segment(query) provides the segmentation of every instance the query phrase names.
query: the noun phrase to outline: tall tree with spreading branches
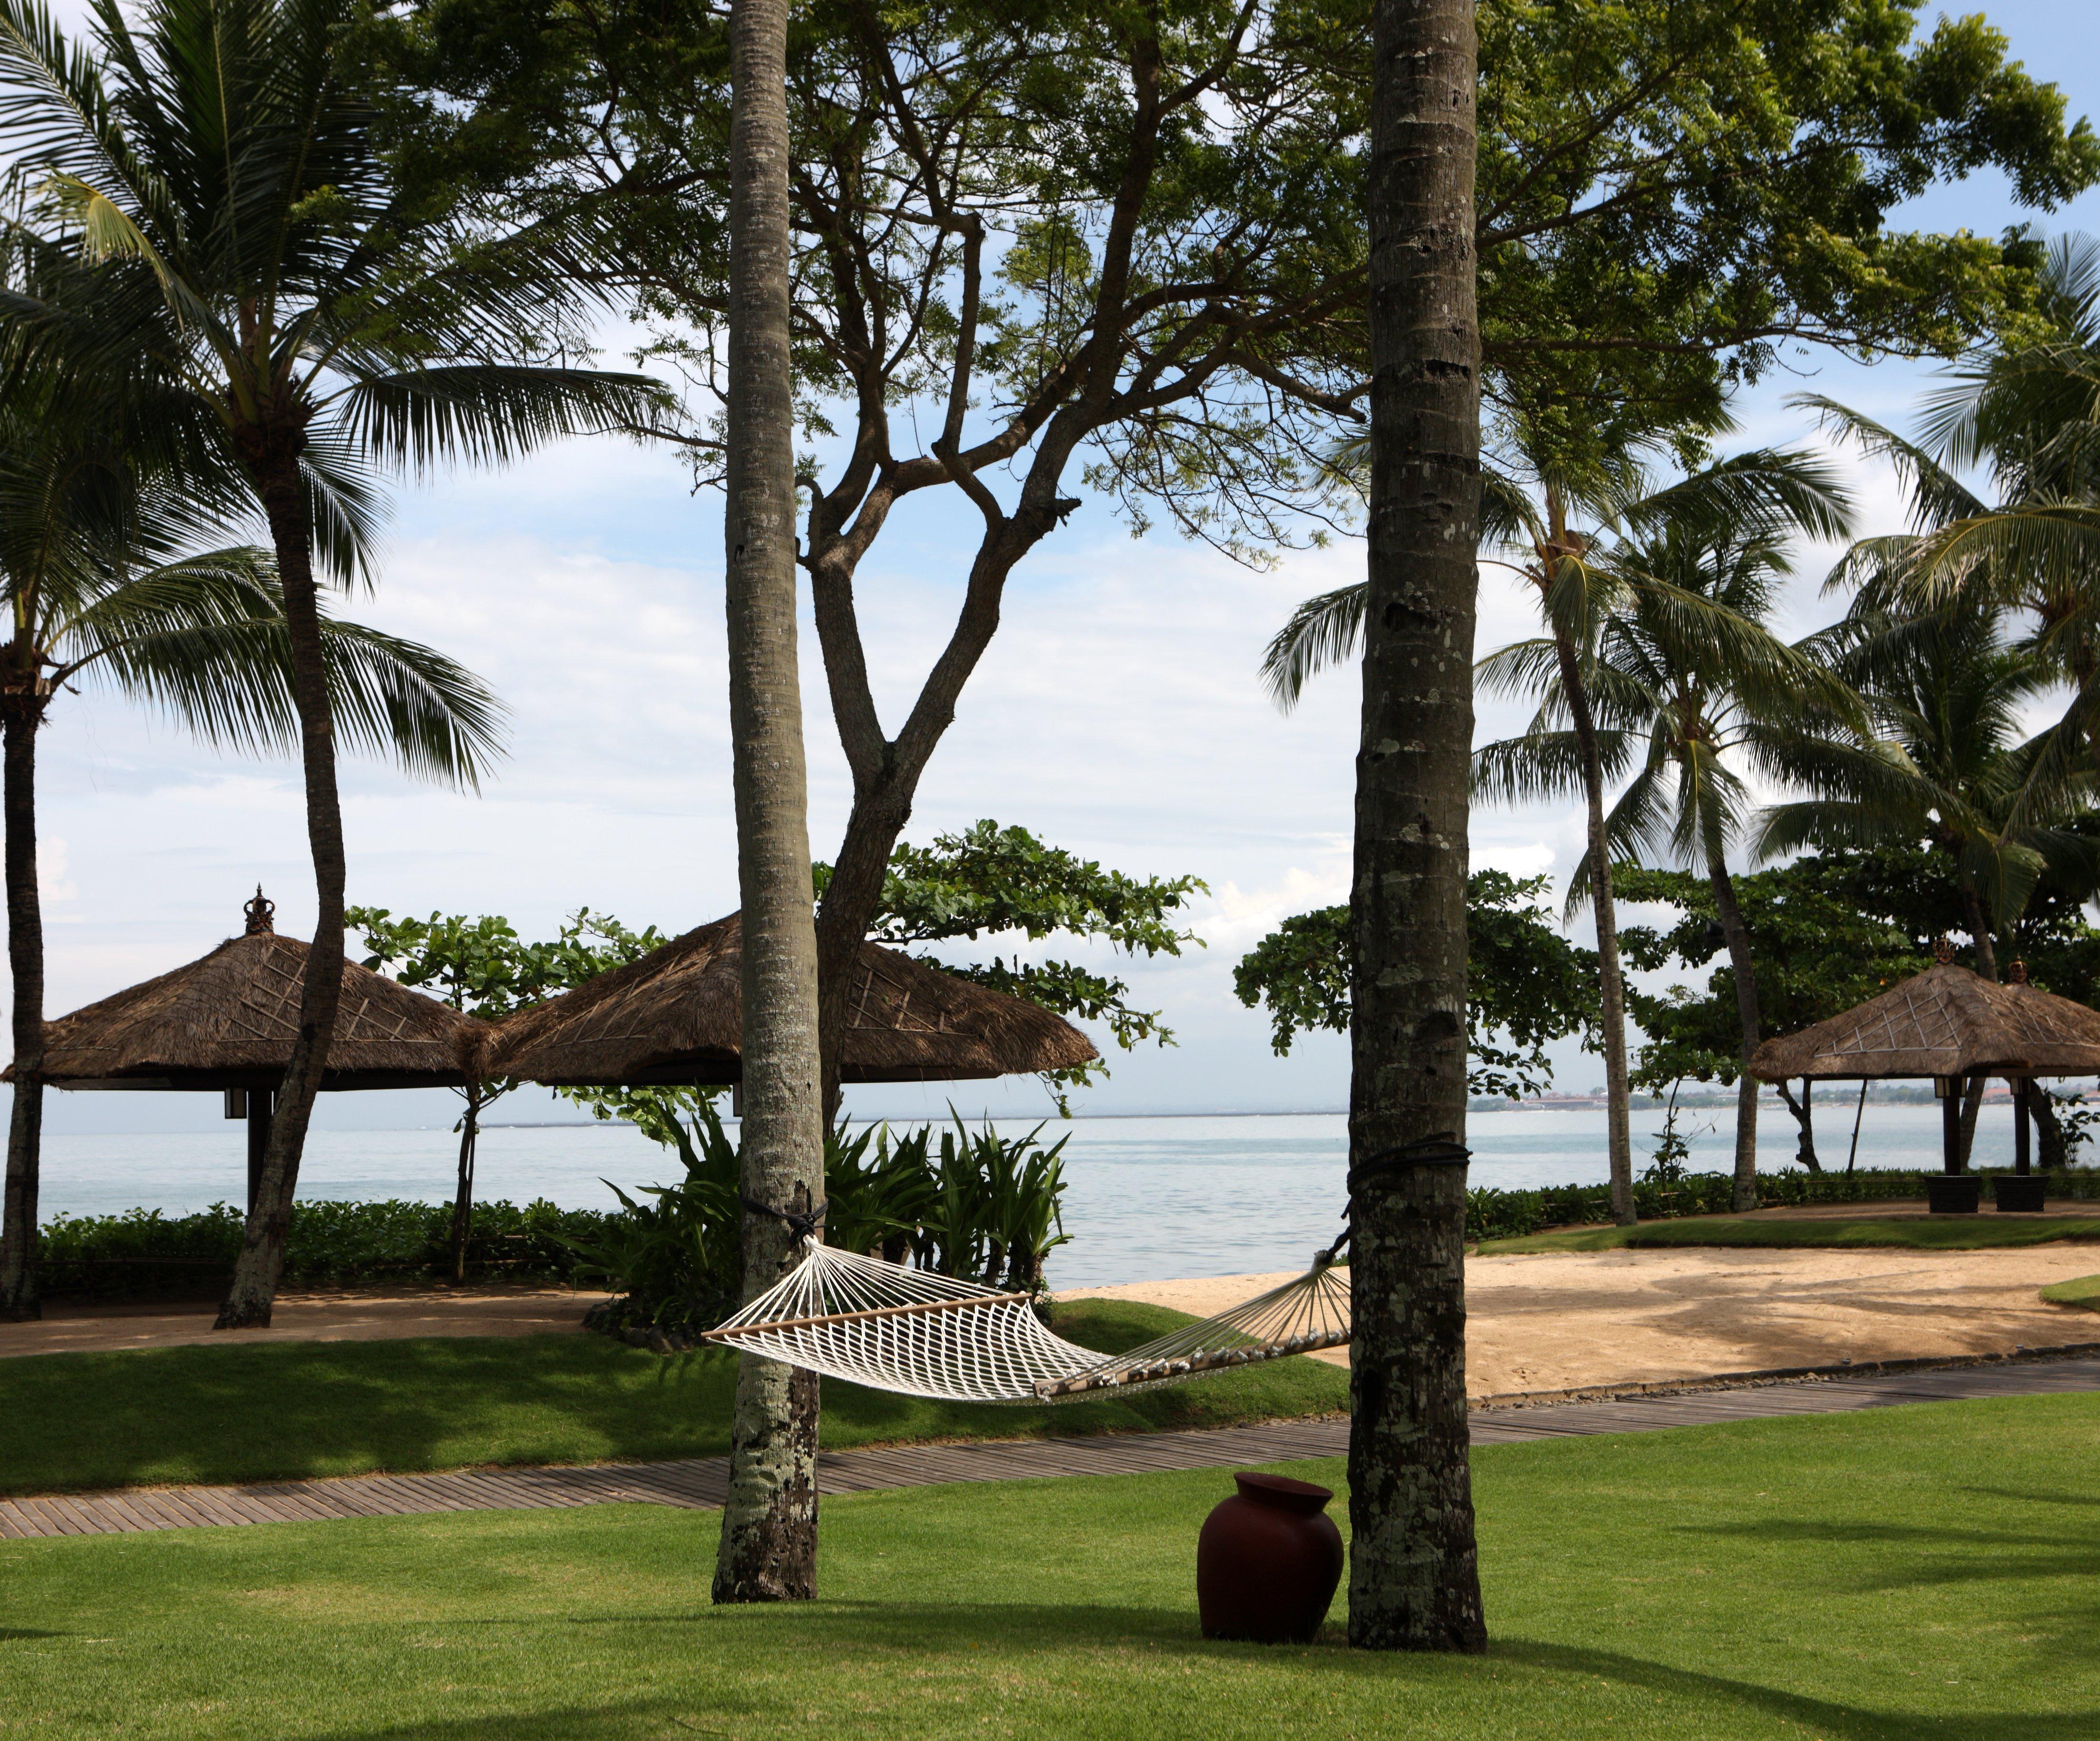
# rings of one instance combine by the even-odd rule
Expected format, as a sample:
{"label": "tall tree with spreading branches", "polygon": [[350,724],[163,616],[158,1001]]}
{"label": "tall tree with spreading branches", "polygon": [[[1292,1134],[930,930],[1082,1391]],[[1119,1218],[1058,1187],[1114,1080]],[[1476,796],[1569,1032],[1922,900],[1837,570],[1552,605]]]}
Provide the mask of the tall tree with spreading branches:
{"label": "tall tree with spreading branches", "polygon": [[44,258],[44,293],[0,295],[0,318],[29,366],[70,369],[75,380],[148,379],[205,413],[270,534],[290,652],[318,907],[292,1056],[277,1100],[259,1190],[219,1327],[268,1324],[302,1152],[340,995],[346,860],[319,583],[369,578],[381,470],[507,460],[561,435],[646,423],[660,398],[649,380],[557,366],[585,258],[576,227],[489,225],[458,187],[405,188],[392,170],[383,113],[395,96],[364,35],[373,14],[365,0],[148,0],[129,16],[114,0],[95,0],[87,41],[71,44],[37,0],[0,0],[0,136],[42,191],[20,233]]}
{"label": "tall tree with spreading branches", "polygon": [[[924,774],[997,628],[1010,579],[1090,493],[1251,557],[1343,516],[1321,458],[1339,431],[1362,430],[1369,390],[1363,184],[1371,0],[1182,0],[1148,9],[947,0],[898,14],[858,0],[829,0],[797,13],[790,66],[795,353],[810,505],[804,548],[834,716],[854,781],[854,802],[818,920],[827,1079],[833,1087],[850,965]],[[1552,7],[1493,0],[1480,8],[1479,251],[1486,386],[1607,350],[1649,403],[1713,397],[1718,352],[1748,374],[1797,340],[1950,354],[2031,291],[2027,255],[1977,238],[1909,236],[1883,223],[1895,204],[1935,178],[1999,165],[2032,205],[2065,198],[2100,174],[2100,149],[1978,20],[1948,23],[1913,43],[1914,7],[1887,0],[1587,0]],[[423,140],[433,175],[474,179],[535,218],[585,208],[618,245],[616,277],[693,391],[684,440],[702,480],[720,478],[728,125],[722,16],[624,0],[549,15],[533,0],[426,0],[401,16],[395,50],[432,94]],[[898,714],[879,705],[862,627],[885,531],[905,505],[947,500],[977,530],[955,576],[960,602],[945,646]]]}

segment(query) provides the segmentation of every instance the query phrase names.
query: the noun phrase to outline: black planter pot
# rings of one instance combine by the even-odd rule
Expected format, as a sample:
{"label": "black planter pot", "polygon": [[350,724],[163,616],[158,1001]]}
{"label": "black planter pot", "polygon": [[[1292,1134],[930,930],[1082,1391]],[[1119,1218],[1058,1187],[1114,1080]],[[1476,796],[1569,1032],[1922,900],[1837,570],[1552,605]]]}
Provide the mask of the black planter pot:
{"label": "black planter pot", "polygon": [[2041,1175],[2014,1175],[1996,1176],[1992,1181],[1996,1210],[2001,1213],[2038,1214],[2045,1211],[2046,1201],[2046,1179]]}
{"label": "black planter pot", "polygon": [[1928,1175],[1926,1180],[1930,1212],[1935,1214],[1972,1214],[1979,1211],[1982,1179],[1975,1175]]}

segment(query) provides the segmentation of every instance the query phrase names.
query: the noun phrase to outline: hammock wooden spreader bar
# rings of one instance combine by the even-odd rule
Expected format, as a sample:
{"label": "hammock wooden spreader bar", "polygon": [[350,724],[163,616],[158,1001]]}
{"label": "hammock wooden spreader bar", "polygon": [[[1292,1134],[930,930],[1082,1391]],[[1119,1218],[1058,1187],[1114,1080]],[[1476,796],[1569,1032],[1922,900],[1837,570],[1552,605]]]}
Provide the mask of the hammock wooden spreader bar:
{"label": "hammock wooden spreader bar", "polygon": [[1208,1373],[1348,1343],[1351,1308],[1347,1274],[1325,1254],[1307,1273],[1215,1317],[1182,1327],[1128,1352],[1109,1357],[1057,1338],[1041,1323],[1027,1295],[887,1263],[805,1240],[801,1262],[779,1283],[708,1333],[708,1339],[874,1389],[955,1401],[1023,1403],[1073,1400],[1092,1394],[1175,1382]]}

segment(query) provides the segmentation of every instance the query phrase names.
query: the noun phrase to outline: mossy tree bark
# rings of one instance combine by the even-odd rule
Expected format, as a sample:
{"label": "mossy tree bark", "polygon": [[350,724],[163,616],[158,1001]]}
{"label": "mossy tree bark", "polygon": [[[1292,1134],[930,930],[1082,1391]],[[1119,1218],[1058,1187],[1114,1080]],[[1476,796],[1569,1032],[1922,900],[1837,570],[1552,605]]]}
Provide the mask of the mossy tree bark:
{"label": "mossy tree bark", "polygon": [[[788,0],[734,0],[730,20],[732,85],[731,247],[726,528],[730,695],[743,922],[743,1057],[742,1192],[750,1201],[783,1211],[814,1211],[823,1198],[823,1128],[818,1014],[818,981],[796,624],[796,508],[789,335],[789,144],[786,94]],[[740,1357],[732,1425],[731,1467],[712,1594],[717,1602],[811,1598],[816,1581],[818,1381],[814,1374],[747,1354]],[[745,1211],[743,1240],[744,1298],[769,1287],[797,1254],[797,1240],[779,1218]]]}
{"label": "mossy tree bark", "polygon": [[302,980],[296,1037],[284,1079],[275,1099],[261,1178],[231,1285],[214,1324],[218,1329],[266,1327],[271,1321],[306,1135],[337,1022],[343,963],[346,853],[336,772],[335,743],[317,597],[311,562],[313,527],[298,461],[303,435],[282,427],[240,432],[245,458],[251,469],[271,530],[282,593],[301,742],[307,829],[316,890],[316,916]]}
{"label": "mossy tree bark", "polygon": [[1465,910],[1479,486],[1479,338],[1475,296],[1474,222],[1476,41],[1471,0],[1379,0],[1376,8],[1370,209],[1373,437],[1369,575],[1352,907],[1351,1157],[1353,1178],[1350,1640],[1360,1648],[1479,1651],[1485,1643],[1471,1497],[1464,1366],[1464,1166],[1408,1164],[1412,1146],[1464,1135],[1467,1073]]}
{"label": "mossy tree bark", "polygon": [[37,1269],[43,1056],[44,954],[37,868],[34,795],[36,734],[42,722],[42,703],[37,693],[40,672],[32,656],[29,663],[6,667],[7,690],[0,700],[0,743],[4,743],[4,774],[0,775],[0,806],[4,806],[4,863],[11,990],[14,1086],[5,1175],[4,1210],[0,1211],[0,1319],[22,1320],[41,1317]]}

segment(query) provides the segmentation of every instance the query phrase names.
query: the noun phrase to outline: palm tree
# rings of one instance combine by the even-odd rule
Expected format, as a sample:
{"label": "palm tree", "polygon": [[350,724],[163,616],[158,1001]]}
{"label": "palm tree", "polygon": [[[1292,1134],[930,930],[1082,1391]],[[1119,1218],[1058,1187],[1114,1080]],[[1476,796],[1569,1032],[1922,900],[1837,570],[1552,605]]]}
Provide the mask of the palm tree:
{"label": "palm tree", "polygon": [[368,576],[378,470],[507,460],[556,437],[645,423],[658,403],[655,386],[642,377],[566,369],[534,360],[567,342],[577,237],[555,224],[502,230],[458,202],[403,187],[390,172],[380,130],[389,90],[356,34],[368,14],[361,0],[143,0],[135,26],[112,0],[93,0],[92,51],[68,44],[38,0],[0,0],[0,134],[42,189],[27,231],[44,255],[48,293],[0,296],[0,312],[31,368],[46,363],[83,378],[148,378],[211,415],[218,438],[270,530],[290,655],[318,906],[295,1045],[273,1121],[260,1188],[220,1327],[267,1324],[301,1152],[340,990],[345,859],[316,564],[329,580]]}
{"label": "palm tree", "polygon": [[[2029,627],[2022,643],[2059,671],[2074,692],[2039,771],[2071,756],[2100,761],[2100,246],[2087,237],[2061,237],[2050,246],[2041,275],[2042,336],[2001,341],[1966,356],[1925,401],[1916,443],[1830,399],[1807,395],[1796,401],[1820,412],[1827,428],[1894,465],[1908,491],[1911,525],[1905,533],[1862,542],[1833,579],[1875,588],[1880,608],[1909,616],[1930,615],[1957,599],[1974,610],[2018,612]],[[1988,474],[1998,499],[1995,505],[1964,485],[1959,474],[1981,469]]]}
{"label": "palm tree", "polygon": [[1477,46],[1472,0],[1416,0],[1374,7],[1367,214],[1371,421],[1377,447],[1368,493],[1367,597],[1352,893],[1350,1152],[1353,1191],[1350,1233],[1356,1317],[1352,1375],[1348,1641],[1356,1648],[1479,1651],[1486,1643],[1469,1469],[1464,1372],[1464,1170],[1466,1101],[1466,883],[1479,465],[1480,357],[1473,245]]}
{"label": "palm tree", "polygon": [[[818,980],[796,646],[796,513],[791,337],[790,144],[787,102],[788,0],[737,0],[729,24],[732,89],[730,302],[725,537],[730,714],[743,921],[743,1291],[747,1300],[771,1286],[800,1257],[786,1214],[819,1211],[823,1194],[825,1120],[818,1029]],[[713,1589],[717,1602],[809,1598],[816,1594],[818,1388],[816,1374],[746,1354],[739,1359],[730,1472]]]}
{"label": "palm tree", "polygon": [[[1640,539],[1595,555],[1619,580],[1620,600],[1603,621],[1581,670],[1597,721],[1596,760],[1610,778],[1631,775],[1604,825],[1610,857],[1664,854],[1706,874],[1734,976],[1745,1066],[1761,1038],[1751,934],[1742,917],[1727,860],[1748,823],[1751,797],[1738,763],[1774,773],[1809,721],[1854,712],[1849,692],[1818,663],[1815,640],[1798,649],[1784,646],[1767,632],[1791,533],[1825,531],[1846,512],[1842,491],[1820,468],[1785,455],[1751,458],[1793,484],[1718,533],[1704,513],[1660,519]],[[1565,726],[1571,715],[1556,642],[1546,638],[1507,646],[1483,662],[1480,677],[1487,688],[1539,696],[1540,712],[1524,735],[1482,748],[1475,761],[1482,788],[1509,800],[1560,795],[1581,784],[1582,750]],[[1733,1205],[1741,1211],[1757,1206],[1757,1082],[1745,1069],[1739,1076]],[[1570,884],[1572,901],[1594,882],[1595,855],[1586,854]]]}
{"label": "palm tree", "polygon": [[[1626,559],[1625,551],[1663,535],[1717,542],[1774,537],[1794,527],[1833,536],[1845,530],[1845,506],[1825,469],[1799,456],[1763,449],[1703,468],[1661,489],[1652,488],[1641,458],[1699,438],[1701,429],[1650,425],[1635,408],[1613,425],[1590,429],[1582,441],[1569,441],[1549,418],[1512,418],[1502,466],[1487,470],[1482,517],[1483,543],[1515,559],[1498,562],[1532,588],[1548,632],[1520,663],[1529,681],[1553,684],[1565,722],[1541,721],[1541,755],[1552,757],[1552,789],[1580,789],[1587,805],[1586,875],[1570,887],[1570,910],[1587,895],[1599,937],[1600,1033],[1606,1064],[1609,1156],[1615,1216],[1625,1225],[1635,1219],[1623,981],[1606,839],[1605,787],[1626,762],[1608,768],[1592,699],[1581,677],[1607,622],[1640,599],[1652,612],[1682,618],[1685,637],[1705,636],[1717,659],[1750,669],[1771,657],[1771,637],[1755,624]],[[1263,675],[1280,703],[1289,706],[1307,677],[1352,647],[1361,633],[1364,606],[1361,589],[1347,588],[1306,602],[1269,646]],[[1519,769],[1496,745],[1476,762],[1477,789],[1489,797],[1529,796],[1530,785],[1497,785]],[[1335,457],[1339,469],[1361,463],[1348,447]],[[1612,527],[1630,542],[1622,548],[1605,542]],[[1704,429],[1726,427],[1713,416]]]}
{"label": "palm tree", "polygon": [[[1809,849],[1848,849],[1928,842],[1946,857],[1975,948],[1979,972],[1997,978],[1996,940],[2016,926],[2040,878],[2050,870],[2089,884],[2094,868],[2095,842],[2069,825],[2090,810],[2096,777],[2089,765],[2054,756],[2054,730],[2027,738],[2022,726],[2027,707],[2062,681],[2057,663],[2034,648],[2012,643],[2001,610],[1963,598],[1918,619],[1890,615],[1877,588],[1868,588],[1840,631],[1851,641],[1832,663],[1859,693],[1867,712],[1864,729],[1811,735],[1782,747],[1773,769],[1811,795],[1770,807],[1759,820],[1755,852],[1765,860]],[[1962,1115],[1961,1153],[1972,1139],[1984,1079],[1970,1081]]]}
{"label": "palm tree", "polygon": [[[36,737],[59,695],[94,684],[157,707],[210,744],[248,751],[292,750],[298,738],[285,606],[268,553],[249,547],[197,549],[200,518],[192,478],[140,469],[113,405],[68,417],[48,403],[0,413],[0,575],[11,634],[0,650],[0,740],[4,740],[5,871],[13,1000],[15,1087],[0,1250],[0,1316],[38,1316],[35,1254],[40,1166],[44,963],[36,860]],[[474,784],[497,750],[499,705],[472,675],[431,650],[323,615],[320,628],[333,716],[351,743],[397,757],[412,772]]]}

